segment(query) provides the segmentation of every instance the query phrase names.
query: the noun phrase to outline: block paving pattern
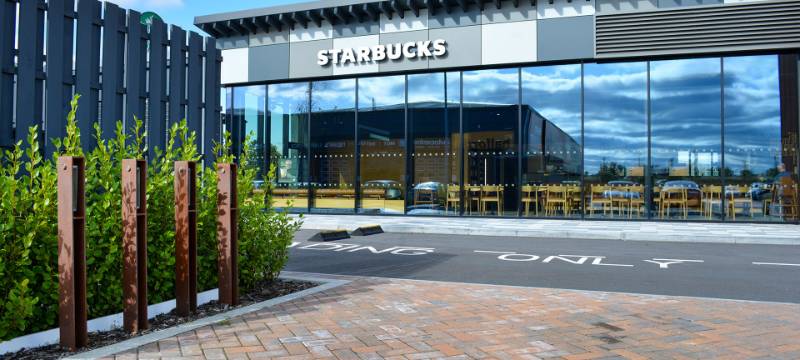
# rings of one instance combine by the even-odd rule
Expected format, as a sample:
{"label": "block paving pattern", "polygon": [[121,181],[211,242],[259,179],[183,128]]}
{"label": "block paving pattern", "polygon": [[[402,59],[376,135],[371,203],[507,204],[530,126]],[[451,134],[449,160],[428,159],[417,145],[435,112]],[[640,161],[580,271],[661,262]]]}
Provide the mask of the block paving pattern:
{"label": "block paving pattern", "polygon": [[217,359],[310,359],[314,358],[349,359],[549,359],[708,359],[715,358],[738,359],[800,359],[800,305],[569,290],[336,276],[354,281],[347,285],[170,338],[116,355],[116,359],[194,358]]}

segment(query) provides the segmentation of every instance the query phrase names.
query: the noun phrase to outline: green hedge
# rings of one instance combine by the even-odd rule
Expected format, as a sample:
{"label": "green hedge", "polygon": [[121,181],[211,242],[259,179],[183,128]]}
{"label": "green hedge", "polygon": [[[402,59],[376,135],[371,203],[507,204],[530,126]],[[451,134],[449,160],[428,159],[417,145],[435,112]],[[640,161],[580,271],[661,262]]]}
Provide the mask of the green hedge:
{"label": "green hedge", "polygon": [[[58,326],[58,311],[56,159],[44,159],[41,155],[42,141],[38,127],[31,127],[25,144],[20,142],[0,156],[0,287],[0,341]],[[79,99],[76,95],[67,119],[66,136],[62,139],[51,139],[59,154],[86,157],[87,270],[89,317],[94,318],[118,312],[122,309],[121,195],[120,190],[121,159],[142,158],[147,151],[142,123],[137,119],[127,132],[118,122],[114,138],[104,140],[99,127],[95,126],[96,147],[85,155],[81,149],[81,137],[74,118]],[[154,149],[155,156],[148,164],[147,204],[148,210],[148,299],[151,304],[174,298],[174,195],[173,162],[179,160],[201,160],[196,145],[196,136],[183,121],[169,128],[169,139],[165,149]],[[286,263],[289,245],[300,224],[284,212],[274,211],[270,197],[252,188],[259,168],[250,155],[252,147],[248,137],[241,157],[238,178],[240,219],[240,285],[244,292],[262,281],[274,279]],[[212,167],[198,171],[198,289],[205,290],[216,287],[217,258],[216,235],[216,172]],[[236,159],[217,143],[218,162],[232,162]],[[274,168],[268,174],[265,183],[272,184]]]}

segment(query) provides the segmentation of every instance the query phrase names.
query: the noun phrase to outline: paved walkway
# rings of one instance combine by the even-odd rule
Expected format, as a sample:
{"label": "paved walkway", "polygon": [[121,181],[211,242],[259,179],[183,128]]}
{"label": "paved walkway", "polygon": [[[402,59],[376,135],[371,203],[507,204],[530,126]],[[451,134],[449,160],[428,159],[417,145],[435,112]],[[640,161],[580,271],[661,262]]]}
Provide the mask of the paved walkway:
{"label": "paved walkway", "polygon": [[457,218],[402,216],[304,215],[303,228],[324,230],[341,229],[353,230],[359,226],[380,224],[386,232],[499,236],[511,236],[541,238],[596,239],[638,241],[660,241],[726,243],[779,244],[800,245],[800,226],[788,224],[718,223],[688,222],[599,221],[525,219]]}
{"label": "paved walkway", "polygon": [[345,277],[352,280],[349,284],[225,322],[199,329],[118,355],[117,359],[172,357],[219,359],[317,358],[360,359],[496,358],[501,359],[538,359],[545,358],[588,359],[597,358],[660,359],[757,358],[798,359],[800,353],[800,305],[644,295],[403,280]]}

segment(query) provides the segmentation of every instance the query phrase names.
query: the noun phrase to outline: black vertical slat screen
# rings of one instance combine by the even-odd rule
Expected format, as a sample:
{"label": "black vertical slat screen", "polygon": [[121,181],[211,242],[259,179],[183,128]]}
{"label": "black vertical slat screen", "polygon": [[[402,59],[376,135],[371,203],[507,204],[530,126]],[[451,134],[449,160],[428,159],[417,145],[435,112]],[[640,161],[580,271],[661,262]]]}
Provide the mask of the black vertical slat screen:
{"label": "black vertical slat screen", "polygon": [[103,50],[101,71],[102,75],[102,112],[100,121],[103,139],[114,138],[115,126],[116,122],[122,120],[123,98],[122,90],[124,71],[124,53],[125,35],[124,31],[125,17],[125,12],[113,3],[105,2],[103,30]]}
{"label": "black vertical slat screen", "polygon": [[167,26],[159,20],[154,20],[151,26],[150,41],[149,78],[149,116],[148,129],[149,143],[148,150],[150,157],[154,156],[154,151],[156,147],[164,149],[166,142],[166,64]]}
{"label": "black vertical slat screen", "polygon": [[[0,151],[14,146],[15,142],[26,138],[30,127],[39,126],[44,155],[53,156],[56,150],[51,140],[65,136],[65,123],[73,93],[82,95],[76,116],[84,151],[90,151],[95,148],[94,126],[99,124],[106,140],[115,135],[117,121],[123,121],[124,129],[132,129],[135,117],[146,120],[147,139],[150,157],[155,148],[165,149],[167,124],[177,122],[187,116],[190,129],[198,135],[198,145],[210,144],[219,138],[220,53],[212,39],[205,44],[209,47],[203,51],[204,38],[193,31],[189,34],[188,45],[186,31],[174,26],[170,29],[160,20],[155,20],[150,27],[141,24],[141,13],[97,0],[0,0]],[[206,128],[212,137],[206,138]]]}
{"label": "black vertical slat screen", "polygon": [[216,40],[212,38],[206,38],[205,53],[205,90],[204,123],[203,150],[204,159],[207,166],[212,166],[215,159],[213,152],[214,141],[220,141],[220,81],[220,71],[221,53],[216,46]]}
{"label": "black vertical slat screen", "polygon": [[185,92],[186,70],[186,51],[185,47],[186,41],[186,32],[179,27],[172,25],[170,31],[170,43],[169,78],[169,124],[171,125],[179,122],[185,118]]}
{"label": "black vertical slat screen", "polygon": [[17,113],[16,123],[17,127],[15,134],[16,140],[23,140],[27,137],[29,127],[39,124],[39,130],[43,131],[41,126],[43,118],[42,110],[43,94],[43,34],[44,30],[43,23],[44,4],[42,0],[28,0],[20,2],[19,15],[19,45],[17,63],[17,99],[16,103]]}
{"label": "black vertical slat screen", "polygon": [[127,50],[126,93],[127,99],[126,104],[125,129],[131,129],[135,124],[134,118],[145,119],[146,97],[146,63],[147,41],[146,37],[147,31],[145,26],[140,23],[141,14],[136,11],[130,10],[128,14],[128,35]]}
{"label": "black vertical slat screen", "polygon": [[100,43],[101,3],[96,0],[79,0],[78,4],[77,39],[75,58],[76,58],[76,85],[75,92],[81,95],[80,104],[76,115],[78,126],[82,135],[81,142],[83,149],[87,151],[93,149],[96,143],[93,136],[94,132],[93,125],[99,118],[98,112],[99,92]]}
{"label": "black vertical slat screen", "polygon": [[[202,37],[198,34],[194,32],[190,32],[189,34],[187,83],[187,112],[186,116],[189,129],[197,134],[198,140],[202,133],[202,129],[201,125],[202,119],[202,108],[203,104],[202,99],[203,73],[202,69],[203,65],[203,57],[202,53],[203,47]],[[202,146],[198,142],[197,146]]]}
{"label": "black vertical slat screen", "polygon": [[0,4],[0,147],[9,147],[13,145],[14,141],[13,115],[14,81],[14,54],[17,6],[16,2],[2,1]]}
{"label": "black vertical slat screen", "polygon": [[73,78],[72,74],[73,62],[74,4],[74,0],[50,0],[48,4],[47,28],[52,30],[47,32],[47,71],[46,106],[45,110],[46,118],[45,140],[47,144],[46,149],[46,154],[51,155],[56,151],[50,139],[65,137],[64,121],[69,110],[69,104],[72,94]]}

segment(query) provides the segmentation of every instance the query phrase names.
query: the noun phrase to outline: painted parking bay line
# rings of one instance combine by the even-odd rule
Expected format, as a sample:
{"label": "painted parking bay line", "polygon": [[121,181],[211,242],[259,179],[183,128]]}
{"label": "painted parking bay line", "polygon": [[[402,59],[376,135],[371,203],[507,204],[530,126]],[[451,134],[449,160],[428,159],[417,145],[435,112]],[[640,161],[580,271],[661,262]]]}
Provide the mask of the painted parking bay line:
{"label": "painted parking bay line", "polygon": [[754,262],[751,264],[758,265],[766,265],[779,266],[783,266],[800,267],[800,264],[786,263],[780,263],[762,262]]}

